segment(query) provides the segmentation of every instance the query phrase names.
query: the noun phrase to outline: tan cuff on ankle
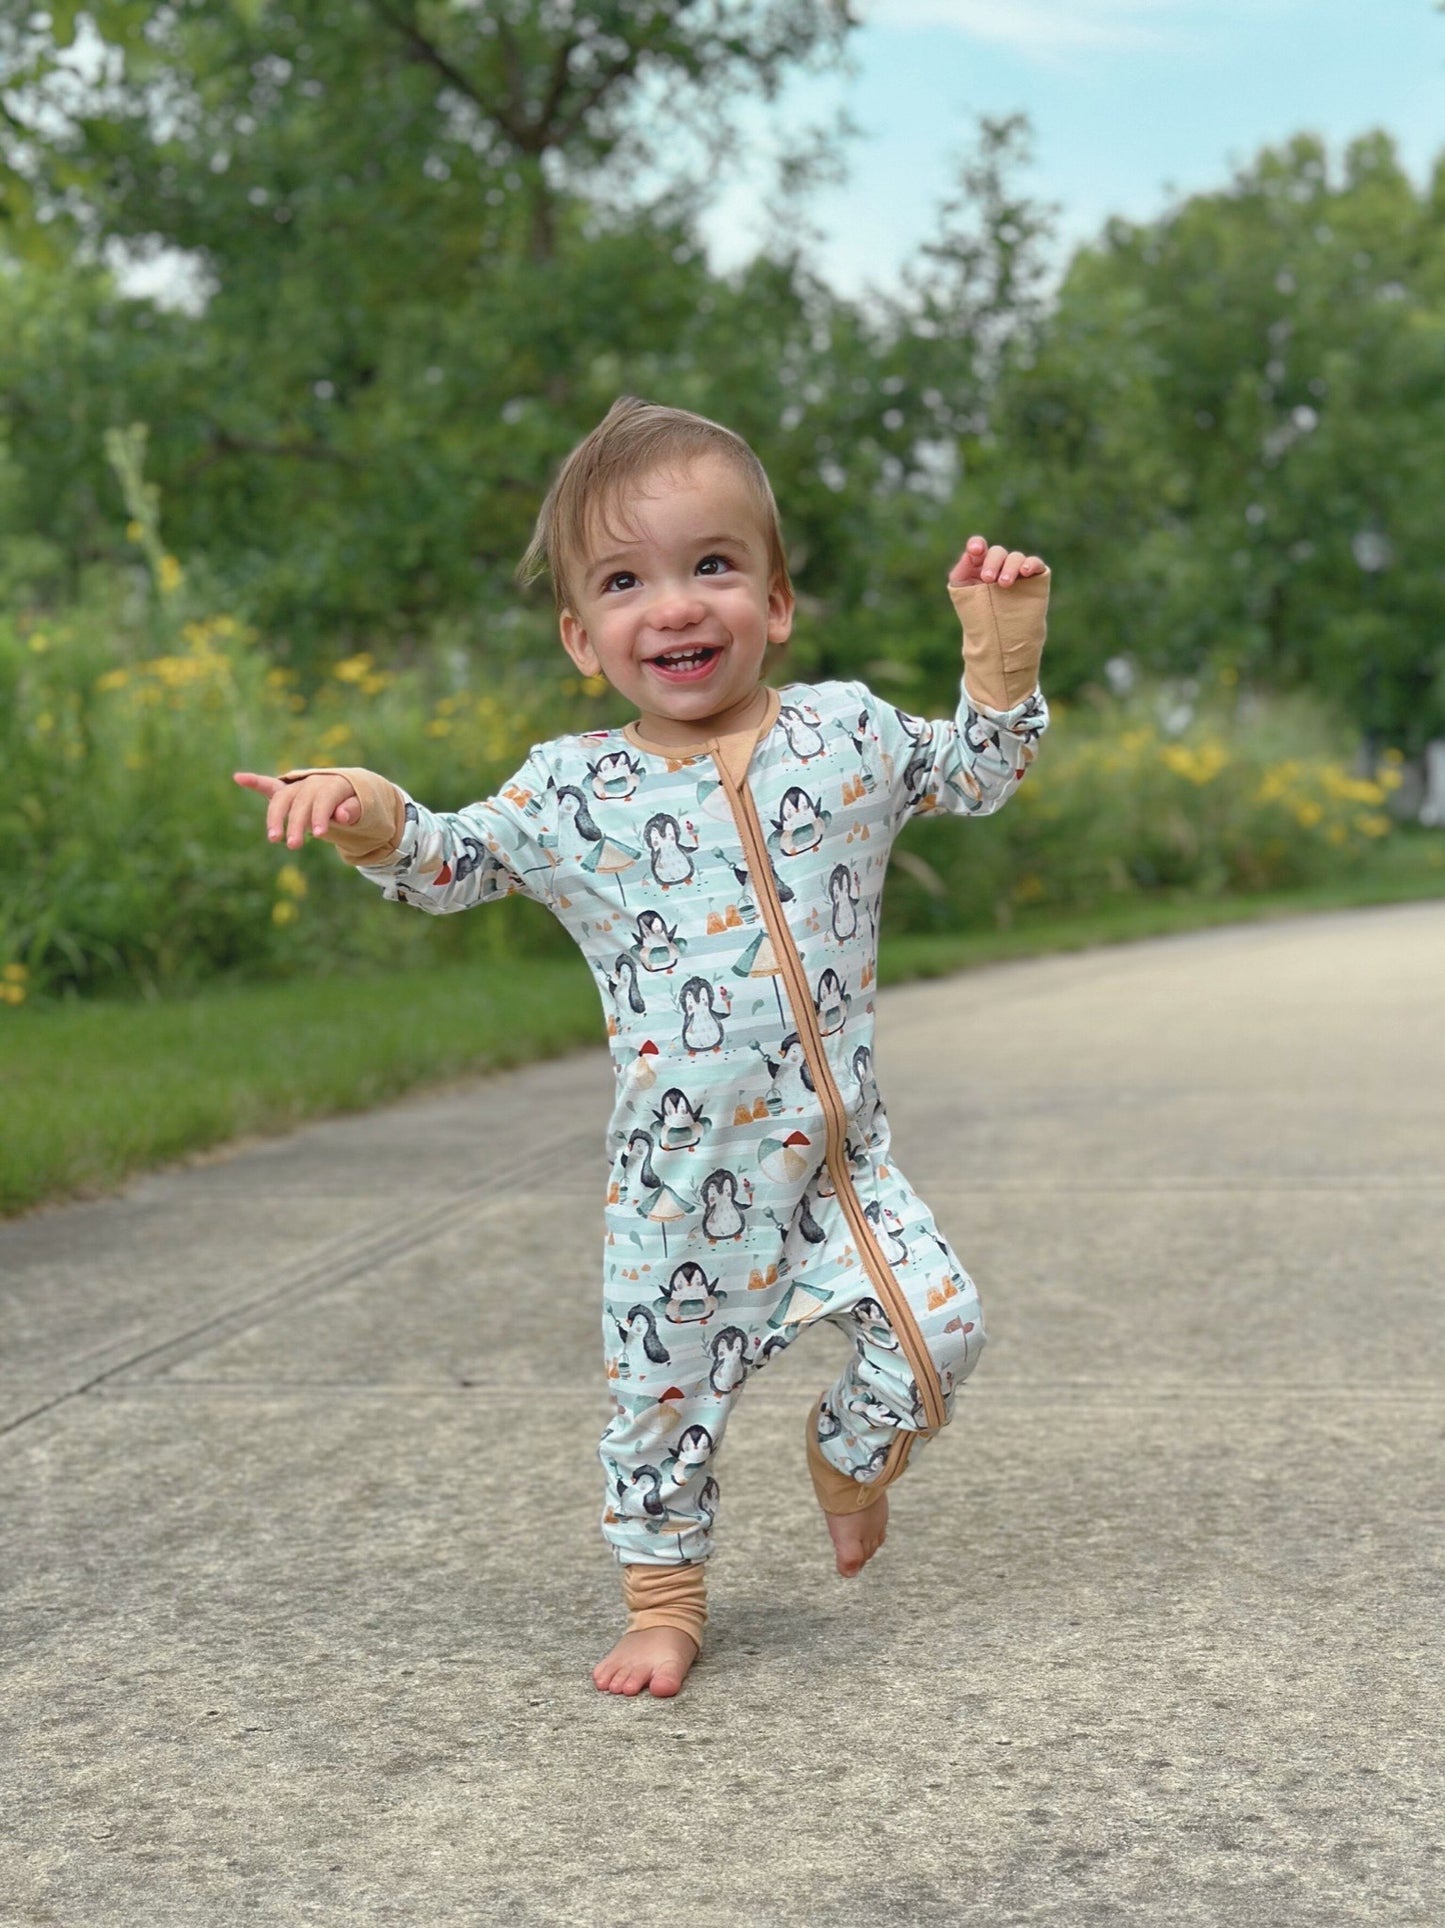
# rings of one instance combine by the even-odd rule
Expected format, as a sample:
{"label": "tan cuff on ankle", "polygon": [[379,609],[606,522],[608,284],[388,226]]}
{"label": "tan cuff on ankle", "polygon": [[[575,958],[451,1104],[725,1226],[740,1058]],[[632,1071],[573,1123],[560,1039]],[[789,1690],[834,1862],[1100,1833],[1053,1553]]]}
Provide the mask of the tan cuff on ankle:
{"label": "tan cuff on ankle", "polygon": [[900,1431],[894,1438],[882,1471],[872,1481],[860,1482],[839,1471],[824,1457],[817,1439],[816,1426],[818,1408],[816,1402],[807,1415],[806,1430],[807,1462],[818,1503],[825,1513],[850,1514],[866,1510],[903,1471],[918,1434]]}
{"label": "tan cuff on ankle", "polygon": [[628,1633],[662,1625],[688,1633],[700,1650],[706,1615],[706,1589],[704,1565],[698,1561],[674,1566],[625,1565],[622,1570],[625,1603],[629,1611]]}
{"label": "tan cuff on ankle", "polygon": [[375,772],[361,767],[314,766],[281,773],[281,781],[292,782],[313,774],[336,774],[350,782],[361,805],[361,816],[355,824],[341,825],[333,821],[323,834],[348,864],[382,865],[394,858],[405,828],[405,797],[395,784]]}

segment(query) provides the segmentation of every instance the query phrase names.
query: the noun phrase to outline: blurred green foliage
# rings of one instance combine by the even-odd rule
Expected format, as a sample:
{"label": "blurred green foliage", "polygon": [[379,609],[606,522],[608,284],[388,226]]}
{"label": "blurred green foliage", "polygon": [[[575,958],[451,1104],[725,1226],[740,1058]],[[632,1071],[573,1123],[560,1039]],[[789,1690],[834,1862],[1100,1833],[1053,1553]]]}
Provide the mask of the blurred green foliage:
{"label": "blurred green foliage", "polygon": [[[1378,805],[1342,794],[1355,744],[1412,756],[1445,731],[1444,565],[1431,523],[1445,488],[1445,160],[1422,193],[1379,133],[1334,156],[1303,136],[1145,223],[1113,222],[1048,288],[1049,213],[1026,193],[1027,125],[984,120],[921,252],[890,295],[840,297],[810,262],[806,188],[841,162],[840,130],[786,129],[779,183],[746,268],[712,272],[700,239],[701,211],[744,104],[843,56],[854,11],[840,0],[501,0],[484,8],[347,0],[95,0],[83,11],[108,48],[105,84],[76,75],[77,6],[0,18],[0,749],[0,956],[45,987],[167,986],[217,972],[284,973],[362,954],[553,941],[526,906],[472,921],[368,918],[331,853],[303,854],[288,898],[232,768],[372,761],[439,807],[479,794],[535,736],[616,713],[563,678],[548,598],[517,595],[510,576],[555,463],[624,390],[705,411],[747,435],[774,477],[801,604],[787,675],[858,675],[912,710],[953,709],[957,634],[941,583],[973,529],[1043,552],[1057,572],[1045,686],[1069,717],[1048,741],[1050,778],[988,833],[947,845],[926,825],[889,908],[894,921],[1005,920],[1018,887],[1070,906],[1149,887],[1264,888],[1360,860]],[[194,313],[119,293],[107,250],[187,249],[204,289]],[[1105,703],[1103,667],[1121,657],[1143,678],[1130,712]],[[1164,728],[1165,686],[1206,691],[1196,719]],[[1180,763],[1212,742],[1228,761],[1206,781]],[[1291,760],[1301,768],[1267,804],[1257,794]],[[1299,740],[1265,743],[1280,717]]]}

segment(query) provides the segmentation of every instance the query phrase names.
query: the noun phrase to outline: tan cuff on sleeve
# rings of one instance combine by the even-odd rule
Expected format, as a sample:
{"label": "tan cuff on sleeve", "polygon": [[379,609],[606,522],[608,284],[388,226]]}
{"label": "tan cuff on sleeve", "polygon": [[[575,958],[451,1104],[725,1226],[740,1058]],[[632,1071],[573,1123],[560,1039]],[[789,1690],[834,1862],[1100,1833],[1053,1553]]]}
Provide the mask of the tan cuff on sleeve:
{"label": "tan cuff on sleeve", "polygon": [[900,1431],[895,1437],[882,1470],[876,1478],[867,1482],[857,1482],[833,1466],[823,1455],[817,1439],[817,1420],[818,1406],[816,1402],[808,1411],[806,1430],[807,1462],[818,1504],[825,1513],[850,1514],[866,1510],[903,1471],[918,1434]]}
{"label": "tan cuff on sleeve", "polygon": [[624,1598],[628,1611],[627,1633],[661,1625],[675,1628],[689,1635],[700,1650],[706,1617],[705,1565],[697,1561],[673,1566],[624,1565],[622,1569]]}
{"label": "tan cuff on sleeve", "polygon": [[333,821],[323,834],[348,864],[383,865],[391,860],[399,848],[405,826],[405,797],[395,784],[367,768],[332,766],[318,766],[282,772],[281,780],[291,782],[315,774],[335,774],[349,780],[363,808],[356,824],[341,825]]}
{"label": "tan cuff on sleeve", "polygon": [[1042,574],[1021,578],[1002,591],[994,584],[949,585],[949,593],[963,627],[964,684],[973,704],[1000,712],[1011,709],[1035,690],[1045,637],[1051,574],[1046,569]]}

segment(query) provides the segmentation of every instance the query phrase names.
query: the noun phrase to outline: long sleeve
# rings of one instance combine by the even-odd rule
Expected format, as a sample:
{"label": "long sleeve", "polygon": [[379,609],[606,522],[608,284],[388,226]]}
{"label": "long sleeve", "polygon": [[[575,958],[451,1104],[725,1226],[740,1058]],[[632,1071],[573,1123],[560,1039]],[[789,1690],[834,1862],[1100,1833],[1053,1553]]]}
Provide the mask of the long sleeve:
{"label": "long sleeve", "polygon": [[[556,852],[555,797],[542,746],[536,746],[516,774],[492,797],[451,812],[433,812],[391,781],[366,769],[337,769],[353,784],[363,809],[355,826],[332,826],[327,835],[343,859],[380,887],[384,896],[433,914],[447,914],[518,893],[552,906],[551,880]],[[294,771],[284,774],[292,779],[312,772]]]}
{"label": "long sleeve", "polygon": [[963,815],[988,815],[1003,806],[1033,760],[1050,715],[1038,684],[1038,669],[1045,638],[1051,575],[1046,571],[1003,590],[983,583],[949,589],[963,629],[963,670],[958,707],[952,720],[920,718],[874,699],[878,738],[888,761],[895,824],[919,813],[940,811]]}

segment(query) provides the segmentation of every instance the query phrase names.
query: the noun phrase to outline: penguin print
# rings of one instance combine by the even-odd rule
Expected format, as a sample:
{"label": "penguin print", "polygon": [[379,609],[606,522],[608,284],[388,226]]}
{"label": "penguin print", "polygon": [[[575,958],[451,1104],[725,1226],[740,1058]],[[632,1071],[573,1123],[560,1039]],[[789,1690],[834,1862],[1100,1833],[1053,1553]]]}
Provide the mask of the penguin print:
{"label": "penguin print", "polygon": [[851,1309],[850,1316],[860,1337],[865,1339],[873,1348],[894,1352],[900,1351],[900,1343],[878,1301],[870,1297],[858,1300]]}
{"label": "penguin print", "polygon": [[846,864],[840,863],[833,868],[829,878],[829,892],[832,908],[832,934],[841,942],[847,942],[856,936],[858,928],[857,909],[861,888],[857,874]]}
{"label": "penguin print", "polygon": [[933,728],[926,720],[910,716],[895,707],[893,712],[910,746],[910,752],[904,767],[902,783],[906,807],[915,808],[925,794],[933,767]]}
{"label": "penguin print", "polygon": [[[866,1045],[859,1045],[853,1054],[852,1067],[859,1091],[859,1129],[864,1143],[871,1143],[875,1136],[879,1119],[886,1118],[886,1112],[874,1077],[872,1053]],[[865,1158],[868,1154],[859,1146],[860,1157]]]}
{"label": "penguin print", "polygon": [[779,1049],[782,1055],[779,1060],[766,1059],[768,1071],[782,1096],[784,1088],[783,1072],[787,1072],[793,1075],[803,1090],[810,1096],[816,1096],[816,1086],[798,1032],[791,1032],[780,1041]]}
{"label": "penguin print", "polygon": [[797,1202],[786,1230],[783,1248],[783,1261],[787,1270],[793,1271],[805,1263],[812,1249],[825,1243],[826,1233],[813,1216],[806,1192]]}
{"label": "penguin print", "polygon": [[654,1142],[649,1133],[641,1129],[634,1129],[629,1136],[619,1161],[620,1172],[628,1179],[630,1190],[632,1176],[635,1172],[642,1188],[652,1191],[660,1188],[661,1181],[652,1165]]}
{"label": "penguin print", "polygon": [[702,1226],[703,1235],[712,1242],[741,1238],[746,1229],[745,1214],[750,1207],[751,1187],[746,1179],[741,1180],[732,1170],[721,1168],[711,1173],[703,1182],[699,1195],[704,1208]]}
{"label": "penguin print", "polygon": [[[718,850],[713,854],[728,864],[739,884],[742,895],[743,915],[746,921],[755,921],[758,915],[756,908],[752,901],[753,881],[746,865],[734,862],[725,852]],[[794,892],[779,875],[770,862],[769,866],[780,904],[785,905],[796,900]]]}
{"label": "penguin print", "polygon": [[891,1266],[900,1266],[908,1263],[909,1251],[903,1237],[903,1222],[896,1211],[875,1199],[864,1208],[864,1216],[880,1235],[880,1243],[884,1245],[885,1258]]}
{"label": "penguin print", "polygon": [[723,1027],[714,1007],[719,1004],[726,1016],[730,1006],[730,996],[725,987],[716,987],[703,977],[694,977],[683,985],[679,1000],[683,1014],[682,1043],[690,1053],[718,1050],[723,1042]]}
{"label": "penguin print", "polygon": [[999,726],[988,722],[970,705],[963,733],[964,741],[971,750],[979,754],[999,748]]}
{"label": "penguin print", "polygon": [[624,1345],[640,1336],[644,1355],[651,1363],[660,1365],[670,1363],[670,1354],[658,1335],[655,1318],[651,1310],[642,1304],[635,1304],[629,1309],[625,1321],[616,1323]]}
{"label": "penguin print", "polygon": [[634,795],[643,767],[624,750],[606,753],[588,768],[594,797],[600,801],[627,801]]}
{"label": "penguin print", "polygon": [[706,1323],[719,1308],[723,1295],[718,1289],[716,1281],[710,1280],[702,1267],[690,1261],[676,1266],[663,1290],[664,1319],[671,1324]]}
{"label": "penguin print", "polygon": [[815,1003],[820,1032],[825,1036],[841,1030],[846,1023],[851,999],[836,971],[830,968],[822,973],[818,981]]}
{"label": "penguin print", "polygon": [[655,1520],[665,1516],[666,1510],[660,1492],[662,1477],[658,1468],[645,1464],[635,1470],[629,1484],[620,1474],[617,1481],[617,1508],[624,1518]]}
{"label": "penguin print", "polygon": [[707,1466],[714,1453],[714,1440],[708,1429],[700,1424],[693,1424],[685,1429],[678,1439],[675,1449],[665,1464],[665,1474],[674,1484],[681,1486]]}
{"label": "penguin print", "polygon": [[627,953],[619,953],[611,970],[606,979],[606,987],[613,1000],[619,1026],[623,1023],[624,983],[626,1009],[635,1015],[645,1015],[647,1007],[639,985],[637,958]]}
{"label": "penguin print", "polygon": [[820,801],[812,799],[802,787],[794,786],[787,790],[781,800],[777,817],[773,820],[772,837],[782,855],[791,858],[815,849],[821,844],[826,827],[831,821],[831,813],[824,810]]}
{"label": "penguin print", "polygon": [[793,754],[804,763],[825,753],[826,746],[821,732],[819,714],[809,706],[784,704],[779,709],[778,722],[786,735]]}
{"label": "penguin print", "polygon": [[878,1478],[884,1470],[890,1449],[887,1445],[876,1448],[864,1464],[853,1469],[851,1477],[859,1483],[869,1483]]}
{"label": "penguin print", "polygon": [[686,945],[686,939],[680,939],[677,926],[669,926],[661,914],[653,910],[644,910],[636,918],[633,950],[642,968],[651,973],[669,973],[675,968]]}
{"label": "penguin print", "polygon": [[[915,1358],[923,1426],[946,1419],[950,1388],[971,1373],[985,1338],[973,1288],[889,1153],[872,1054],[877,910],[890,846],[905,817],[904,777],[938,809],[964,814],[948,785],[976,779],[986,812],[1016,794],[1026,736],[972,721],[982,759],[964,738],[967,712],[933,724],[900,716],[859,683],[791,684],[781,694],[782,716],[740,755],[638,744],[614,728],[541,743],[497,798],[443,814],[410,804],[404,861],[366,868],[375,881],[432,911],[481,901],[489,878],[539,899],[583,949],[607,1019],[615,1084],[606,1136],[603,1337],[613,1412],[602,1446],[607,1488],[602,1533],[623,1561],[706,1560],[718,1501],[713,1473],[733,1401],[747,1379],[812,1325],[830,1325],[848,1344],[842,1383],[814,1413],[824,1455],[838,1473],[876,1475],[874,1449],[919,1423],[908,1409]],[[1007,1105],[1007,1079],[985,1101]]]}
{"label": "penguin print", "polygon": [[715,1477],[709,1476],[705,1481],[697,1500],[697,1512],[705,1530],[710,1532],[716,1520],[720,1496],[718,1483]]}
{"label": "penguin print", "polygon": [[658,1149],[662,1151],[690,1150],[697,1146],[705,1130],[710,1129],[711,1120],[694,1109],[684,1092],[677,1088],[671,1088],[663,1094],[660,1106],[654,1115],[654,1122],[658,1129]]}
{"label": "penguin print", "polygon": [[[649,819],[644,828],[644,841],[650,853],[650,866],[654,880],[665,889],[692,881],[696,868],[691,853],[698,849],[698,840],[691,824],[687,824],[686,833],[675,816],[665,813],[658,813]],[[690,840],[683,841],[685,833]]]}
{"label": "penguin print", "polygon": [[577,785],[561,785],[555,790],[559,819],[570,818],[583,842],[585,853],[581,859],[581,869],[591,875],[618,879],[618,892],[622,895],[621,876],[640,861],[641,851],[604,833],[592,817],[582,790]]}
{"label": "penguin print", "polygon": [[730,1394],[740,1388],[747,1375],[747,1336],[738,1326],[727,1326],[713,1337],[710,1346],[712,1364],[709,1375],[709,1384],[714,1392],[724,1395]]}

